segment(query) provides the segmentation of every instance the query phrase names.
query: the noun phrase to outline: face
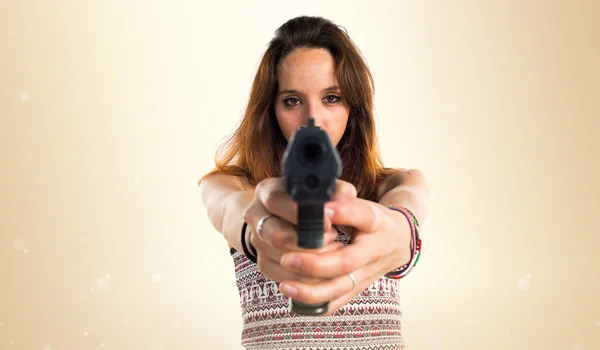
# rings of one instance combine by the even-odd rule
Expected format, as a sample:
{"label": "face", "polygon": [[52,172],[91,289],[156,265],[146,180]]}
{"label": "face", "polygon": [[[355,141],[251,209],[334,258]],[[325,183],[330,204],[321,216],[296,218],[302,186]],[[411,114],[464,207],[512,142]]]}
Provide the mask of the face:
{"label": "face", "polygon": [[334,73],[335,63],[329,52],[324,49],[297,49],[281,61],[277,69],[279,88],[275,103],[275,111],[277,119],[285,138],[289,141],[292,134],[297,130],[300,125],[304,125],[309,117],[314,118],[315,124],[327,132],[334,146],[337,146],[345,131],[349,116],[349,109],[343,98]]}

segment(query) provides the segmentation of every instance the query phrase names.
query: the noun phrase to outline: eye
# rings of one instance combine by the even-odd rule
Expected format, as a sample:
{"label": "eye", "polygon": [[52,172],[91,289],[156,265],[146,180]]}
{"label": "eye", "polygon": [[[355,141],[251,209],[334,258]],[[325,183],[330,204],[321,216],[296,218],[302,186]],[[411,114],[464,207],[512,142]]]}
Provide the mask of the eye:
{"label": "eye", "polygon": [[290,97],[283,100],[283,101],[286,106],[293,106],[297,105],[300,101],[298,98],[292,97]]}
{"label": "eye", "polygon": [[340,101],[341,99],[341,97],[334,95],[329,95],[324,99],[325,103],[336,103]]}

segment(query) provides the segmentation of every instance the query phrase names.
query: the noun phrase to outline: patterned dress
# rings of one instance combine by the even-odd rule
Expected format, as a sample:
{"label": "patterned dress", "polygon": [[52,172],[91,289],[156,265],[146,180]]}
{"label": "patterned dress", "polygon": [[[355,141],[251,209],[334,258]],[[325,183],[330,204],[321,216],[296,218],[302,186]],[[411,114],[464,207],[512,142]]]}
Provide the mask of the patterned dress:
{"label": "patterned dress", "polygon": [[[230,253],[234,261],[236,279],[242,311],[243,327],[241,342],[246,349],[309,350],[376,350],[401,349],[405,348],[401,330],[401,315],[399,289],[399,281],[382,277],[331,316],[305,316],[299,315],[290,310],[290,298],[279,292],[278,283],[269,279],[258,270],[256,264],[231,247]],[[338,229],[338,240],[348,244],[348,237]]]}

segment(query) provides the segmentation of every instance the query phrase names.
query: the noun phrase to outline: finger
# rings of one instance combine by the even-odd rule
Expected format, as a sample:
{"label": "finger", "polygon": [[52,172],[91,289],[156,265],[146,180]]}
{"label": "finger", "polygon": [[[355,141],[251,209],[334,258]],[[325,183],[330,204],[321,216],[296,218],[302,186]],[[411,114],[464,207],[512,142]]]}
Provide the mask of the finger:
{"label": "finger", "polygon": [[352,238],[354,232],[354,228],[350,226],[340,225],[336,225],[336,226],[339,230],[340,231],[350,238]]}
{"label": "finger", "polygon": [[349,182],[340,179],[336,179],[335,183],[336,189],[335,187],[335,192],[331,199],[334,201],[340,201],[342,202],[352,200],[357,198],[357,190],[355,186]]}
{"label": "finger", "polygon": [[[274,181],[272,184],[263,186],[263,188],[257,191],[257,196],[267,211],[285,220],[294,225],[298,225],[298,205],[285,190],[282,183]],[[323,228],[324,232],[328,231],[332,225],[330,218],[330,214],[324,206],[323,211]]]}
{"label": "finger", "polygon": [[324,280],[320,283],[314,284],[308,284],[293,280],[283,280],[280,284],[279,289],[284,295],[306,304],[315,304],[337,299],[348,292],[353,286],[352,282],[346,275],[339,278]]}
{"label": "finger", "polygon": [[322,282],[315,284],[309,284],[293,280],[283,280],[280,285],[280,291],[287,296],[303,303],[312,304],[326,302],[330,302],[330,308],[340,308],[336,305],[331,305],[332,301],[336,301],[350,295],[350,299],[365,289],[371,283],[371,280],[375,280],[381,276],[378,276],[381,267],[378,261],[357,270],[352,273],[356,280],[356,287],[348,274],[329,279],[323,279]]}
{"label": "finger", "polygon": [[[261,245],[259,241],[263,241],[282,250],[290,250],[295,249],[297,238],[296,230],[294,226],[284,219],[270,213],[263,205],[258,198],[255,198],[243,213],[243,220],[247,223],[254,234],[251,237],[253,245],[259,246]],[[264,220],[260,232],[257,229],[258,222],[267,215],[271,215]]]}
{"label": "finger", "polygon": [[[307,276],[293,272],[293,271],[286,270],[291,273],[296,275],[296,280],[299,282],[310,285],[321,283],[324,279],[322,278]],[[333,242],[323,247],[316,252],[317,254],[327,252],[338,250],[344,247],[344,244],[341,242]],[[282,266],[281,265],[278,267],[285,270]]]}
{"label": "finger", "polygon": [[[263,180],[255,189],[259,199],[268,211],[282,218],[297,226],[298,215],[297,217],[298,206],[291,196],[287,193],[285,183],[285,178],[280,177]],[[339,201],[343,202],[352,200],[357,197],[357,191],[354,185],[341,179],[336,179],[335,184],[335,191],[332,197],[332,201]],[[324,230],[327,231],[331,224],[327,219],[327,214],[324,210]]]}
{"label": "finger", "polygon": [[382,220],[386,220],[388,219],[380,204],[371,201],[360,199],[356,199],[356,200],[344,202],[330,202],[326,203],[325,207],[333,210],[333,214],[331,218],[333,225],[350,226],[354,228],[355,230],[363,232],[373,232],[382,226]]}
{"label": "finger", "polygon": [[[262,232],[263,236],[262,238],[252,231],[250,235],[250,241],[259,254],[265,254],[276,261],[279,262],[284,253],[292,251],[303,251],[303,249],[297,246],[297,236],[293,228],[287,231],[278,231],[272,232],[267,230],[274,229],[272,224],[270,228],[265,227],[267,222],[264,223]],[[335,229],[332,229],[325,234],[324,243],[323,247],[315,251],[317,253],[332,251],[343,247],[345,245],[341,242],[336,242],[338,234]],[[284,221],[281,221],[281,225],[285,226],[286,225],[290,225]],[[265,237],[266,234],[270,237],[276,237],[272,240]],[[270,218],[268,221],[276,218]]]}
{"label": "finger", "polygon": [[332,227],[330,230],[325,233],[324,240],[324,246],[326,246],[336,241],[339,236],[337,229]]}
{"label": "finger", "polygon": [[[263,223],[259,238],[276,248],[283,251],[314,251],[314,249],[306,249],[298,246],[298,234],[295,226],[294,226],[288,222],[277,217],[271,217],[266,220]],[[335,241],[338,236],[338,231],[332,227],[327,231],[323,231],[323,246]]]}
{"label": "finger", "polygon": [[281,177],[276,177],[274,178],[269,178],[262,181],[256,186],[255,193],[258,199],[267,211],[284,219],[291,223],[295,224],[296,219],[297,205],[292,199],[286,191],[285,184],[285,178]]}
{"label": "finger", "polygon": [[255,192],[258,198],[267,211],[284,219],[294,225],[298,225],[298,205],[286,191],[285,181],[285,177],[276,177],[263,180],[256,187]]}
{"label": "finger", "polygon": [[299,275],[293,272],[284,269],[279,265],[277,261],[264,254],[259,254],[257,260],[257,267],[260,272],[270,279],[276,282],[280,282],[284,280],[289,280],[300,281]]}
{"label": "finger", "polygon": [[296,251],[284,253],[280,261],[281,266],[289,270],[303,275],[321,278],[333,278],[342,275],[346,275],[362,267],[367,265],[372,261],[384,260],[389,251],[385,242],[377,242],[376,237],[370,237],[375,239],[364,240],[360,243],[350,244],[338,250],[328,251],[318,254],[312,254],[308,252]]}
{"label": "finger", "polygon": [[[272,258],[270,253],[273,253],[273,248],[261,250],[257,255],[257,267],[259,271],[269,278],[277,282],[280,282],[284,280],[292,280],[303,284],[310,285],[321,283],[324,279],[300,275],[296,273],[282,268],[279,264],[278,260]],[[338,249],[344,244],[340,242],[335,242],[322,248],[323,251],[329,251]]]}
{"label": "finger", "polygon": [[336,251],[345,247],[344,243],[339,241],[335,241],[328,244],[316,251],[316,254],[321,254]]}
{"label": "finger", "polygon": [[[259,235],[257,228],[254,231],[260,239],[281,250],[288,251],[296,251],[303,250],[303,248],[298,247],[298,234],[295,226],[287,221],[276,216],[271,216],[264,220]],[[325,245],[336,240],[338,236],[337,229],[332,226],[329,220],[327,229],[323,231],[323,235],[324,245]],[[258,208],[254,210],[261,215],[248,215],[248,219],[252,227],[257,227],[258,222],[255,217],[264,217],[265,215],[269,215],[265,208],[259,209],[262,205],[259,203],[255,204]]]}
{"label": "finger", "polygon": [[[349,303],[358,295],[362,293],[376,281],[381,278],[384,273],[388,272],[381,269],[385,266],[382,262],[370,264],[368,269],[362,269],[358,270],[353,273],[356,279],[357,283],[355,288],[352,288],[344,294],[335,299],[331,299],[329,302],[329,307],[327,312],[321,316],[330,316],[342,307]],[[348,280],[352,281],[349,276],[346,276]]]}
{"label": "finger", "polygon": [[278,216],[295,225],[297,224],[297,204],[288,194],[283,187],[283,184],[275,183],[270,186],[256,192],[259,200],[268,211]]}
{"label": "finger", "polygon": [[261,232],[262,235],[258,235],[256,229],[251,229],[252,231],[250,238],[250,242],[256,249],[258,254],[266,255],[278,262],[281,260],[281,257],[285,252],[298,251],[296,234],[294,228],[288,223],[275,217],[272,217],[264,222]]}

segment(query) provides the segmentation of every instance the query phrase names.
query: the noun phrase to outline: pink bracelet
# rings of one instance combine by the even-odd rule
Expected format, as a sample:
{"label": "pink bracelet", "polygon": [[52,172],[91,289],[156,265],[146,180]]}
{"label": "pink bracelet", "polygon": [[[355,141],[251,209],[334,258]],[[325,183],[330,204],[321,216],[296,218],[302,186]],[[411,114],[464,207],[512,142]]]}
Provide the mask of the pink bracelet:
{"label": "pink bracelet", "polygon": [[402,213],[408,221],[411,229],[411,258],[408,263],[392,271],[389,272],[384,276],[393,279],[400,279],[404,277],[416,266],[421,254],[422,242],[420,238],[418,221],[412,212],[408,209],[402,206],[396,205],[389,205],[388,208]]}

